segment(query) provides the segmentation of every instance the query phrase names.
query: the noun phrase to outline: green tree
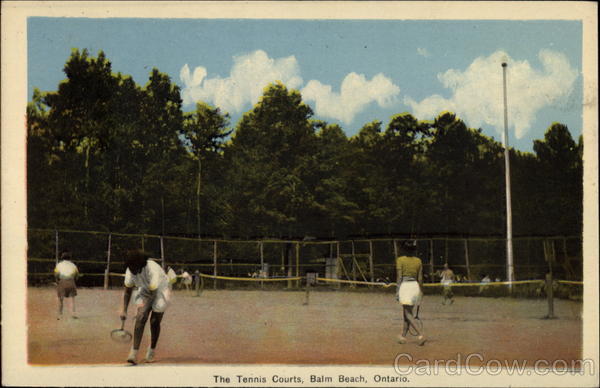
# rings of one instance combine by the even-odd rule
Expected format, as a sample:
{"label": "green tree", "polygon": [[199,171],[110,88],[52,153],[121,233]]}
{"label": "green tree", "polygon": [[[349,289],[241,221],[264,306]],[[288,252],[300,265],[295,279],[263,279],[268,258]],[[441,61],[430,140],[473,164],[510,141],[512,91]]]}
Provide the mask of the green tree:
{"label": "green tree", "polygon": [[48,108],[44,124],[49,142],[56,161],[53,167],[61,176],[55,200],[59,203],[68,205],[55,212],[50,211],[48,215],[53,221],[63,225],[74,226],[82,219],[84,223],[90,223],[96,219],[92,215],[94,204],[93,198],[96,192],[98,180],[94,176],[94,171],[98,165],[98,156],[108,149],[111,128],[109,124],[112,105],[111,100],[117,86],[117,80],[111,73],[111,65],[101,50],[96,58],[89,57],[87,50],[74,50],[64,68],[67,79],[59,84],[58,91],[43,94],[42,103]]}
{"label": "green tree", "polygon": [[[185,115],[182,135],[188,147],[190,158],[195,161],[197,166],[195,195],[196,199],[196,224],[198,237],[202,230],[201,203],[206,203],[208,213],[212,215],[212,223],[213,230],[219,229],[219,224],[222,228],[222,219],[216,219],[224,205],[220,193],[220,188],[227,184],[220,178],[224,174],[222,152],[225,139],[230,135],[229,114],[221,114],[220,110],[202,102],[197,102],[195,111]],[[202,185],[204,172],[203,163],[209,163],[209,177],[208,186],[203,189]]]}
{"label": "green tree", "polygon": [[352,190],[348,183],[352,172],[347,168],[351,161],[350,146],[349,141],[341,127],[335,124],[330,125],[323,122],[318,122],[314,125],[318,128],[316,144],[316,159],[314,191],[315,201],[317,208],[314,217],[311,221],[312,229],[316,235],[338,238],[348,234],[356,224],[358,212],[358,205],[350,200]]}
{"label": "green tree", "polygon": [[[438,116],[431,127],[432,138],[426,152],[430,167],[430,179],[433,179],[431,194],[434,213],[431,219],[433,223],[430,227],[432,232],[447,234],[475,234],[493,230],[493,226],[500,223],[489,222],[494,219],[494,212],[483,220],[481,209],[493,209],[502,206],[501,200],[495,207],[488,199],[500,200],[493,192],[501,187],[503,181],[494,165],[501,166],[497,157],[499,148],[477,130],[470,129],[452,113],[446,112]],[[482,182],[490,182],[489,186]]]}
{"label": "green tree", "polygon": [[540,194],[540,202],[543,206],[544,231],[549,234],[578,234],[582,233],[583,173],[581,154],[581,143],[577,144],[572,138],[567,126],[559,123],[553,123],[546,132],[543,140],[535,140],[533,148],[538,160],[541,179],[540,185],[543,190]]}
{"label": "green tree", "polygon": [[302,102],[300,94],[296,91],[289,91],[282,83],[268,85],[261,99],[250,112],[245,113],[239,123],[230,144],[225,149],[228,172],[228,194],[230,209],[235,209],[235,214],[230,212],[229,225],[234,226],[232,232],[248,236],[260,234],[298,235],[306,232],[299,227],[305,214],[312,212],[315,207],[313,192],[306,182],[312,182],[308,176],[314,174],[314,162],[312,158],[315,148],[315,139],[314,128],[309,119],[312,115],[312,110]]}
{"label": "green tree", "polygon": [[142,126],[143,131],[140,135],[140,141],[144,155],[144,162],[142,166],[142,181],[140,185],[143,189],[144,194],[139,205],[143,223],[148,231],[164,234],[168,225],[176,225],[181,216],[181,212],[185,210],[175,196],[177,186],[182,184],[179,166],[183,163],[185,156],[185,149],[179,137],[183,127],[183,114],[181,108],[180,88],[172,83],[169,76],[154,69],[150,73],[149,81],[144,88],[141,103]]}
{"label": "green tree", "polygon": [[386,202],[384,198],[389,194],[386,188],[386,180],[380,162],[383,138],[380,121],[374,121],[363,126],[356,135],[350,138],[349,160],[348,167],[348,185],[353,189],[349,196],[349,200],[358,205],[356,227],[353,231],[354,234],[364,234],[371,233],[375,234],[389,232],[387,220],[389,216],[389,210],[386,205],[382,208],[381,204]]}
{"label": "green tree", "polygon": [[383,145],[379,159],[387,181],[386,189],[390,192],[390,196],[386,201],[389,211],[389,217],[390,229],[403,234],[415,234],[423,221],[423,216],[428,204],[427,183],[423,176],[424,172],[423,155],[429,136],[429,124],[419,121],[408,113],[393,116],[383,136]]}

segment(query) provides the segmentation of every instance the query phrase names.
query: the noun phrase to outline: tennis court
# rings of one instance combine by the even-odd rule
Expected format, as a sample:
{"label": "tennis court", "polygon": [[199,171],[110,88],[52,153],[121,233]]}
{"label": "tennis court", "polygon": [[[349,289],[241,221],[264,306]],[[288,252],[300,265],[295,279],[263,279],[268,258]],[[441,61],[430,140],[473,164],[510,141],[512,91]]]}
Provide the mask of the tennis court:
{"label": "tennis court", "polygon": [[[398,353],[410,353],[414,359],[454,359],[476,353],[488,360],[575,360],[581,358],[582,338],[581,302],[555,299],[555,314],[559,319],[540,319],[547,314],[547,302],[543,299],[526,299],[456,296],[454,304],[443,306],[439,295],[426,295],[421,310],[428,342],[422,348],[413,341],[403,345],[395,343],[401,328],[400,308],[391,293],[339,291],[316,291],[310,293],[310,304],[304,305],[306,294],[300,291],[256,290],[206,290],[198,297],[184,291],[176,291],[171,305],[164,318],[156,358],[156,365],[175,364],[339,364],[392,365]],[[79,288],[76,300],[79,319],[56,319],[56,289],[29,287],[28,292],[28,335],[29,363],[37,365],[124,364],[130,345],[111,342],[109,332],[120,325],[118,314],[122,301],[122,289]],[[145,352],[149,338],[149,328],[147,324],[141,351]],[[125,328],[131,331],[133,326],[133,305]]]}

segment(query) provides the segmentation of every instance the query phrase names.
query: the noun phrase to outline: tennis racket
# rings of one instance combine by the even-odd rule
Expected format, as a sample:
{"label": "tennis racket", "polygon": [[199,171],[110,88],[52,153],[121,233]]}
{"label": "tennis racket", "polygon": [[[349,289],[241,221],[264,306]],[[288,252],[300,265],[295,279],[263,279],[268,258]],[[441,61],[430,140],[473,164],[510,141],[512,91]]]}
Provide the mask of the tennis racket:
{"label": "tennis racket", "polygon": [[132,334],[128,331],[124,329],[125,322],[126,318],[122,317],[121,320],[121,325],[120,329],[118,329],[112,330],[110,335],[112,340],[116,342],[125,343],[130,342],[132,338]]}
{"label": "tennis racket", "polygon": [[[416,306],[416,310],[414,318],[415,324],[422,335],[423,329],[423,324],[419,316],[420,307],[420,303]],[[415,329],[411,324],[409,327],[409,333],[414,336],[418,335]]]}

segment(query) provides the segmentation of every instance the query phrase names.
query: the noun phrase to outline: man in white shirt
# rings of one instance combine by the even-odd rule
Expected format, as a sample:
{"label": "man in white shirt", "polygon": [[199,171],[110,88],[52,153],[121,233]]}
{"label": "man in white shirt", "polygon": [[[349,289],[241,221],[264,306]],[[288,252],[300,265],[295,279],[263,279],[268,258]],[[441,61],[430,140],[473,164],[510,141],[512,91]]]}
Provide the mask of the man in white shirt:
{"label": "man in white shirt", "polygon": [[150,316],[151,342],[146,354],[145,362],[153,362],[155,350],[159,336],[162,317],[169,303],[171,293],[168,276],[159,264],[149,258],[148,254],[140,250],[129,251],[125,261],[126,270],[124,283],[125,287],[123,302],[123,308],[120,315],[121,319],[125,319],[130,299],[134,294],[134,303],[137,307],[133,343],[127,361],[132,364],[137,364],[137,355],[141,342],[146,322]]}
{"label": "man in white shirt", "polygon": [[75,311],[75,297],[77,293],[75,280],[79,274],[78,269],[74,263],[70,261],[72,255],[68,252],[63,252],[61,256],[61,261],[57,263],[54,272],[57,282],[57,294],[59,302],[58,314],[57,318],[58,320],[62,319],[64,298],[70,298],[71,303],[70,304],[71,314],[72,318],[77,318]]}
{"label": "man in white shirt", "polygon": [[441,282],[443,286],[442,293],[443,298],[442,303],[444,306],[448,300],[451,305],[454,302],[453,297],[452,284],[455,280],[455,275],[453,271],[449,267],[447,263],[444,264],[444,269],[441,273]]}

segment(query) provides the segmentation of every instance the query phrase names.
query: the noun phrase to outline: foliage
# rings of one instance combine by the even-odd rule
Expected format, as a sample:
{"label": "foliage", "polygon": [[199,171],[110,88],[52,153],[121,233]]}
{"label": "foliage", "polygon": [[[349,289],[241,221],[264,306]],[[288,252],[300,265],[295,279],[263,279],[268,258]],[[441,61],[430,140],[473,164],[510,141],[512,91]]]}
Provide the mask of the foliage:
{"label": "foliage", "polygon": [[[63,68],[67,78],[52,92],[35,91],[27,107],[28,153],[28,214],[30,227],[106,230],[143,233],[251,237],[255,236],[344,238],[355,235],[504,235],[505,227],[504,154],[502,144],[469,127],[451,112],[443,112],[432,122],[421,121],[406,112],[393,116],[385,129],[379,120],[365,124],[355,136],[348,138],[340,125],[314,120],[311,108],[303,102],[300,93],[277,82],[266,87],[260,101],[231,129],[228,114],[200,101],[192,112],[183,112],[179,88],[166,75],[153,68],[145,86],[139,86],[129,77],[114,72],[103,52],[92,58],[87,51],[74,50]],[[543,139],[534,141],[534,154],[510,149],[514,235],[574,235],[582,232],[582,140],[574,142],[567,127],[556,122],[549,127]]]}

